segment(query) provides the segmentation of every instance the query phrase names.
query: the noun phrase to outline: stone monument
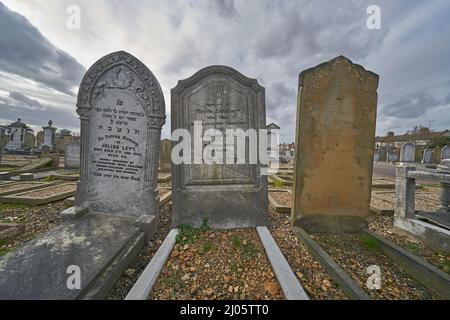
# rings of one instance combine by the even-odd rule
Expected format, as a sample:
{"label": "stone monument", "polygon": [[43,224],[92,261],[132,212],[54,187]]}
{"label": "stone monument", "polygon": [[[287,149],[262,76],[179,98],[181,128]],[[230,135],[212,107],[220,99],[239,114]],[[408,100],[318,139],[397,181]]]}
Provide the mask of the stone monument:
{"label": "stone monument", "polygon": [[341,232],[359,230],[367,225],[366,218],[369,213],[374,150],[377,101],[378,75],[352,63],[349,59],[342,56],[302,72],[299,77],[299,90],[297,116],[296,155],[292,217],[292,223],[312,232]]}
{"label": "stone monument", "polygon": [[[225,164],[216,161],[211,164],[205,163],[205,159],[199,162],[191,161],[195,156],[188,157],[189,163],[173,164],[172,178],[173,206],[173,227],[181,224],[200,225],[205,218],[211,227],[221,229],[262,226],[267,224],[268,195],[267,176],[261,175],[261,160],[254,164],[249,161],[250,151],[249,144],[245,142],[246,161],[232,161]],[[200,143],[200,147],[204,147],[204,140],[195,134],[194,126],[201,121],[203,133],[211,129],[220,134],[225,134],[227,129],[256,130],[265,129],[265,90],[254,79],[250,79],[230,67],[222,66],[210,66],[199,71],[188,79],[180,81],[171,93],[171,123],[172,133],[178,129],[188,130],[193,137],[192,145]],[[224,154],[236,149],[236,139],[233,138],[234,144]],[[268,154],[264,147],[264,158]],[[180,141],[173,141],[175,147]]]}
{"label": "stone monument", "polygon": [[443,147],[441,153],[441,162],[446,159],[450,159],[450,145],[446,145],[448,146]]}
{"label": "stone monument", "polygon": [[422,163],[427,164],[431,164],[432,162],[432,152],[433,152],[432,148],[426,148],[423,152]]}
{"label": "stone monument", "polygon": [[404,163],[405,162],[414,162],[415,158],[415,148],[414,144],[413,144],[409,142],[402,144],[400,152],[400,162]]}
{"label": "stone monument", "polygon": [[43,127],[43,140],[42,147],[47,146],[51,152],[55,151],[55,133],[57,129],[57,128],[52,126],[52,120],[50,120],[48,121],[48,125],[49,126]]}
{"label": "stone monument", "polygon": [[64,149],[64,167],[67,169],[79,169],[80,167],[80,142],[69,142],[65,144]]}
{"label": "stone monument", "polygon": [[159,201],[157,182],[161,129],[165,121],[165,107],[163,93],[156,78],[139,60],[124,52],[117,52],[105,57],[96,63],[86,74],[81,85],[78,98],[77,111],[81,120],[80,179],[75,199],[75,205],[92,211],[137,218],[142,215],[158,215]]}
{"label": "stone monument", "polygon": [[171,172],[171,140],[167,139],[165,139],[161,141],[160,162],[160,170],[163,172]]}

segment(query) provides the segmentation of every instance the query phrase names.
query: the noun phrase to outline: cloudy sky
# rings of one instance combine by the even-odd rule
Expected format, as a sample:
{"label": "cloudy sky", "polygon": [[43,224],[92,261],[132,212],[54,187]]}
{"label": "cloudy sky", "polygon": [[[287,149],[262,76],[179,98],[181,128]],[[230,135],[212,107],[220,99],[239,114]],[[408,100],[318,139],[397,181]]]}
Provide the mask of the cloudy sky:
{"label": "cloudy sky", "polygon": [[[169,120],[170,118],[170,89],[176,85],[178,80],[186,78],[205,66],[219,64],[231,66],[250,78],[256,78],[266,89],[268,123],[274,122],[282,126],[282,141],[289,142],[294,140],[298,75],[301,71],[342,54],[380,75],[377,134],[381,135],[390,130],[402,133],[416,125],[430,126],[435,130],[450,129],[450,0],[387,0],[383,1],[289,0],[278,1],[262,0],[127,0],[0,0],[0,124],[6,124],[20,117],[35,129],[44,126],[50,118],[57,127],[78,131],[79,121],[75,112],[76,94],[83,74],[96,60],[113,51],[125,50],[143,61],[159,80],[164,92]],[[381,10],[381,30],[368,30],[366,22],[368,18],[367,9],[369,5],[378,5]],[[68,7],[77,5],[81,14],[80,29],[68,29]],[[163,136],[168,137],[171,127],[169,121],[163,131]]]}

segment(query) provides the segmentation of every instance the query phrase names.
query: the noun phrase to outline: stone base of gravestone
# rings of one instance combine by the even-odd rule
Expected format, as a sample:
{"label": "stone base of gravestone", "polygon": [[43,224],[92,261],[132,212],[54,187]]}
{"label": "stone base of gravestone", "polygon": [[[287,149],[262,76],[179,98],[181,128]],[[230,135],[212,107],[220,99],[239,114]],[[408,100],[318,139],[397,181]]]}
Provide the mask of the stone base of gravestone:
{"label": "stone base of gravestone", "polygon": [[238,187],[234,190],[221,190],[213,187],[205,186],[204,190],[180,190],[172,195],[172,202],[178,204],[183,204],[183,209],[178,205],[177,210],[177,214],[172,216],[172,226],[177,227],[181,224],[187,224],[199,227],[205,219],[213,229],[227,229],[247,227],[265,226],[268,223],[267,218],[268,198],[267,193],[256,191],[252,188],[247,189]]}
{"label": "stone base of gravestone", "polygon": [[[82,299],[102,299],[139,251],[145,241],[145,235],[133,221],[110,215],[88,213],[75,220],[69,220],[39,237],[27,243],[17,251],[0,258],[0,300],[21,299],[65,300]],[[67,288],[68,278],[72,275],[76,276],[73,270],[78,270],[81,277],[80,289]]]}

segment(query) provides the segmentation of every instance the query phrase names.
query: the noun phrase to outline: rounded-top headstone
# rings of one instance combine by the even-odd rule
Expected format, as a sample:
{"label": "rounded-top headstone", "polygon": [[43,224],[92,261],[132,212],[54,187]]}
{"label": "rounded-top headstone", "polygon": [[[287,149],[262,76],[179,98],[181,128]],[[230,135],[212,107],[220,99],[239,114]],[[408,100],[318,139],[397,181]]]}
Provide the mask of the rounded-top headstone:
{"label": "rounded-top headstone", "polygon": [[120,51],[108,55],[100,59],[88,70],[81,83],[78,96],[77,109],[81,122],[80,177],[80,183],[77,189],[76,205],[95,211],[126,216],[139,216],[143,214],[158,214],[157,174],[158,168],[161,129],[165,121],[165,107],[164,98],[160,85],[151,71],[139,60],[126,52]]}

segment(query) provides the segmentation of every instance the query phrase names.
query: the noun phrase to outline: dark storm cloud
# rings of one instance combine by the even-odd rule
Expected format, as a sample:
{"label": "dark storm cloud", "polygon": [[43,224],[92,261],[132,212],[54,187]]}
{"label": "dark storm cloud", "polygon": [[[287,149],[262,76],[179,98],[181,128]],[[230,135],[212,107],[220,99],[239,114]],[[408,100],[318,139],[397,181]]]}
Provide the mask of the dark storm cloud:
{"label": "dark storm cloud", "polygon": [[396,117],[404,119],[417,118],[425,114],[429,111],[436,108],[450,103],[450,95],[444,99],[438,99],[430,94],[422,92],[420,93],[414,93],[407,96],[402,97],[394,102],[388,104],[382,109],[380,113],[385,116]]}
{"label": "dark storm cloud", "polygon": [[0,107],[1,113],[0,115],[2,119],[8,119],[11,121],[15,121],[15,119],[21,118],[26,124],[40,127],[46,125],[49,119],[51,119],[57,127],[73,129],[79,127],[79,121],[75,112],[76,111],[70,112],[65,110],[57,107],[58,106],[43,105],[38,101],[18,92],[10,92],[8,96],[4,97],[0,97]]}
{"label": "dark storm cloud", "polygon": [[48,41],[26,18],[19,14],[10,10],[0,2],[0,70],[15,74],[34,81],[49,88],[74,96],[72,89],[76,86],[78,86],[85,71],[85,68],[67,53],[57,48]]}

